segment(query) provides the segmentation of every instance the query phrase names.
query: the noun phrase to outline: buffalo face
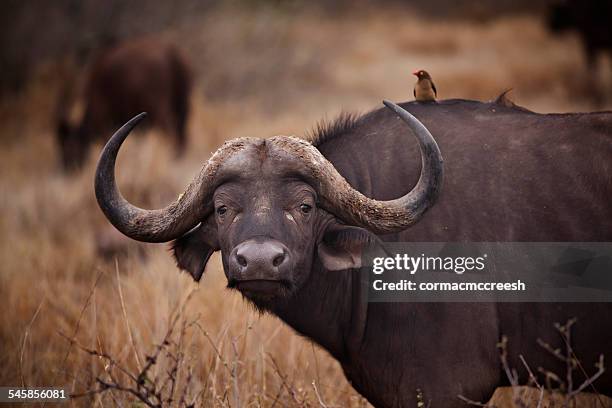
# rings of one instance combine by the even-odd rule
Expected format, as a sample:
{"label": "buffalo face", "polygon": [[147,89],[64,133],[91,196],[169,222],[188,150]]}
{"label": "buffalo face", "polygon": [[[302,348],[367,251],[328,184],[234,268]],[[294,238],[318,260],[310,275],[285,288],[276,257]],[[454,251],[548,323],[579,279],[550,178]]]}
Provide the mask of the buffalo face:
{"label": "buffalo face", "polygon": [[214,215],[223,264],[229,286],[237,289],[249,297],[275,297],[291,293],[303,279],[304,272],[309,270],[315,232],[315,223],[316,193],[308,184],[296,179],[280,182],[262,174],[264,169],[271,169],[274,165],[274,161],[268,161],[261,166],[262,170],[242,180],[226,183],[217,188],[214,194]]}
{"label": "buffalo face", "polygon": [[[189,271],[196,280],[200,278],[204,264],[191,265],[189,261],[197,256],[193,254],[191,248],[200,253],[204,247],[209,253],[219,248],[229,287],[237,289],[244,295],[258,304],[288,296],[301,287],[308,278],[314,262],[319,261],[333,270],[359,266],[359,251],[363,245],[376,240],[375,236],[364,229],[340,225],[337,219],[318,205],[319,199],[316,189],[309,182],[309,174],[299,162],[271,143],[262,140],[252,144],[225,162],[222,169],[223,177],[213,193],[213,212],[202,225],[188,235],[177,240],[174,246],[175,256],[180,267]],[[347,245],[347,236],[352,236],[353,245]],[[341,231],[345,232],[342,240],[338,239]],[[201,245],[207,239],[209,244]]]}

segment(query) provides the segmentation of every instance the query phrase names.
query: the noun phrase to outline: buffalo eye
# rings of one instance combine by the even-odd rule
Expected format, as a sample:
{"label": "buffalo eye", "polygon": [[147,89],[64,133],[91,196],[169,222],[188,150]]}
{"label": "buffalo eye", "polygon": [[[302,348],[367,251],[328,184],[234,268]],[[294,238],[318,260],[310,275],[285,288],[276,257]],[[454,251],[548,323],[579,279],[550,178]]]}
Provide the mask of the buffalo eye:
{"label": "buffalo eye", "polygon": [[304,214],[309,214],[311,211],[312,210],[312,206],[304,203],[300,205],[300,211]]}
{"label": "buffalo eye", "polygon": [[224,205],[221,206],[216,209],[216,211],[217,215],[222,216],[227,212],[227,207]]}

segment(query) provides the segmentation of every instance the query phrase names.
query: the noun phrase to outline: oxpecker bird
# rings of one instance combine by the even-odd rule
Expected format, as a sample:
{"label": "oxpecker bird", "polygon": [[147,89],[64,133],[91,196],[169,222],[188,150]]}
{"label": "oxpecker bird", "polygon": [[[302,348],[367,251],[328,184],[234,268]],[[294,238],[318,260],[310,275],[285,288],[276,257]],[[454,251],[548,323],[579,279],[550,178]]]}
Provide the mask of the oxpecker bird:
{"label": "oxpecker bird", "polygon": [[413,93],[416,101],[423,102],[435,102],[437,94],[436,88],[429,73],[424,70],[417,70],[413,72],[413,75],[417,76],[418,80],[415,85]]}

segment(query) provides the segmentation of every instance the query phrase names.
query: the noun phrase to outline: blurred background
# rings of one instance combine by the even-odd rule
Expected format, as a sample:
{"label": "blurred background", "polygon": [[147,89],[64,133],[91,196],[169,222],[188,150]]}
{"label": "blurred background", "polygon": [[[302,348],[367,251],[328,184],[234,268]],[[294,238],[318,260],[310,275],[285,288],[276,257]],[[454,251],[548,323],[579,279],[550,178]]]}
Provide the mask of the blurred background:
{"label": "blurred background", "polygon": [[[170,336],[171,351],[160,357],[148,373],[151,383],[160,383],[173,371],[178,394],[203,406],[367,406],[345,380],[340,367],[321,349],[295,334],[276,318],[260,315],[237,294],[224,289],[225,278],[215,254],[199,286],[176,269],[167,245],[141,245],[123,238],[111,228],[96,205],[92,187],[95,161],[107,132],[83,152],[83,167],[68,172],[62,165],[58,123],[65,119],[73,128],[83,121],[90,97],[87,91],[96,62],[109,52],[133,41],[145,41],[152,50],[168,43],[178,51],[190,75],[186,125],[187,146],[182,156],[175,155],[168,128],[157,126],[128,140],[118,159],[118,181],[124,195],[137,206],[159,208],[175,198],[210,155],[224,140],[241,136],[306,135],[320,119],[334,119],[341,111],[364,112],[380,107],[383,98],[399,101],[413,100],[414,69],[427,69],[436,84],[439,99],[457,98],[491,100],[510,87],[513,102],[541,113],[604,110],[612,108],[611,7],[608,1],[497,0],[329,1],[306,2],[275,0],[84,1],[58,0],[51,2],[7,0],[0,18],[0,327],[0,385],[66,386],[76,394],[97,389],[97,377],[130,383],[126,374],[112,372],[119,365],[137,374],[177,318],[180,323]],[[117,390],[73,400],[76,406],[130,406],[136,397]],[[113,361],[83,352],[81,346],[112,356]],[[181,405],[176,398],[169,406]]]}

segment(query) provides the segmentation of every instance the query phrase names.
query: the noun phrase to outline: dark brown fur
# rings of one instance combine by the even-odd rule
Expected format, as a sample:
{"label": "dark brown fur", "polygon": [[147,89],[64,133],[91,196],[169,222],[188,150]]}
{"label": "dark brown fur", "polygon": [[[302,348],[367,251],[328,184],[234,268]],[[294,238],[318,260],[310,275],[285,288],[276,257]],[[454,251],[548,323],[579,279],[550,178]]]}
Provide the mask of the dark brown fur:
{"label": "dark brown fur", "polygon": [[314,146],[318,146],[324,143],[328,139],[347,132],[356,126],[358,121],[362,116],[354,113],[342,112],[336,119],[331,121],[323,120],[318,123],[311,132],[306,135],[306,137]]}

